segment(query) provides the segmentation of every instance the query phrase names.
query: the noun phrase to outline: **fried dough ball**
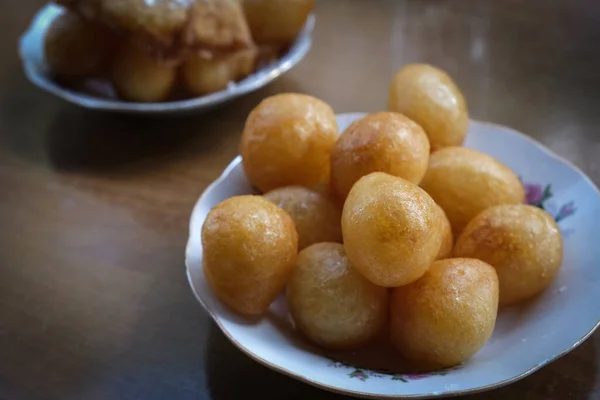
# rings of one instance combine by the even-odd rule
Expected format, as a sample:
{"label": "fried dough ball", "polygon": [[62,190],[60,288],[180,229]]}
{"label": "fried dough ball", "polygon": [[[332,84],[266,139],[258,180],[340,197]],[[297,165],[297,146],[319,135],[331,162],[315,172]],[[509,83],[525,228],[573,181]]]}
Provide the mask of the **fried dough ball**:
{"label": "fried dough ball", "polygon": [[283,186],[298,185],[313,188],[328,179],[330,167],[330,152],[338,137],[337,125],[334,112],[326,103],[311,96],[300,94],[288,93],[267,97],[251,112],[247,119],[241,141],[241,152],[245,172],[250,181],[257,187],[264,192]]}
{"label": "fried dough ball", "polygon": [[420,185],[444,210],[452,226],[453,233],[456,237],[463,230],[467,223],[479,213],[489,207],[502,204],[518,204],[524,201],[524,190],[517,176],[506,166],[497,160],[476,150],[459,147],[448,147],[431,154],[428,169]]}
{"label": "fried dough ball", "polygon": [[420,125],[428,135],[432,152],[444,147],[453,146],[458,146],[462,144],[468,129],[468,116],[466,103],[459,89],[448,75],[443,71],[427,64],[413,64],[403,67],[394,77],[390,86],[388,105],[390,110],[402,113]]}
{"label": "fried dough ball", "polygon": [[373,338],[387,318],[388,298],[387,289],[374,285],[353,269],[347,258],[343,245],[335,243],[319,243],[310,246],[300,252],[286,291],[288,306],[292,316],[299,329],[313,342],[325,348],[338,349],[356,348]]}
{"label": "fried dough ball", "polygon": [[75,13],[65,12],[57,17],[50,26],[45,36],[44,48],[45,58],[52,72],[63,77],[76,77],[87,76],[97,71],[101,65],[107,58],[111,49],[111,39],[106,31],[92,23],[85,21]]}
{"label": "fried dough ball", "polygon": [[244,10],[253,38],[257,43],[281,46],[286,46],[293,42],[302,29],[315,4],[315,0],[243,0]]}
{"label": "fried dough ball", "polygon": [[440,212],[431,197],[417,186],[403,179],[379,172],[364,176],[352,187],[344,206],[342,216],[342,231],[344,244],[351,264],[370,281],[380,286],[395,287],[410,283],[421,277],[435,259],[441,246],[443,225]]}
{"label": "fried dough ball", "polygon": [[112,78],[115,86],[119,94],[126,100],[138,102],[157,102],[165,100],[171,92],[175,83],[176,71],[174,66],[154,59],[133,45],[127,43],[119,51],[114,62],[112,70]]}
{"label": "fried dough ball", "polygon": [[203,258],[203,269],[206,279],[218,298],[233,310],[243,315],[256,316],[266,311],[270,304],[285,286],[296,260],[297,252],[297,235],[293,222],[287,213],[269,201],[260,196],[245,195],[232,197],[220,203],[210,210],[203,225],[202,232]]}
{"label": "fried dough ball", "polygon": [[538,294],[548,287],[556,275],[562,263],[563,250],[561,233],[554,219],[546,212],[536,207],[522,204],[518,205],[502,205],[489,208],[478,215],[469,223],[458,239],[454,251],[455,256],[476,258],[484,261],[496,268],[500,284],[500,305],[505,306],[517,304]]}
{"label": "fried dough ball", "polygon": [[477,352],[490,337],[494,328],[498,309],[498,278],[493,267],[479,260],[462,258],[435,261],[422,278],[408,285],[393,289],[391,299],[391,343],[399,350],[403,357],[422,369],[434,369],[454,366],[466,360]]}
{"label": "fried dough ball", "polygon": [[448,258],[452,255],[453,248],[454,242],[451,225],[445,213],[441,207],[437,206],[438,209],[441,214],[442,224],[442,243],[438,252],[436,259],[437,260]]}
{"label": "fried dough ball", "polygon": [[289,186],[276,189],[265,194],[264,197],[279,206],[289,214],[294,222],[299,237],[298,249],[301,250],[310,245],[321,242],[336,242],[341,243],[342,239],[341,234],[341,209],[334,201],[323,194],[300,186]]}
{"label": "fried dough ball", "polygon": [[403,178],[413,183],[418,184],[426,172],[429,156],[429,142],[425,133],[420,126],[408,118],[401,114],[390,112],[378,112],[366,116],[354,122],[342,133],[332,151],[331,158],[331,184],[334,191],[340,199],[345,199],[353,185],[359,178],[372,172],[383,172]]}
{"label": "fried dough ball", "polygon": [[208,58],[200,54],[191,56],[181,65],[181,78],[186,89],[191,93],[195,95],[202,95],[219,91],[225,89],[230,82],[239,80],[247,76],[253,71],[257,58],[258,52],[257,48],[253,47],[252,48],[235,52],[234,53]]}

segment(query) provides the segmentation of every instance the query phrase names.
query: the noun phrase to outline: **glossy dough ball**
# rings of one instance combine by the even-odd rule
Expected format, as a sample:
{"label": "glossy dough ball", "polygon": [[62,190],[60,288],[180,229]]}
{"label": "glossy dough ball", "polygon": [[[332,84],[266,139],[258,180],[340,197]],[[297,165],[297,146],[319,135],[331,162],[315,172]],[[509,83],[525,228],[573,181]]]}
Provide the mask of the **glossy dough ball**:
{"label": "glossy dough ball", "polygon": [[299,253],[297,262],[286,290],[288,306],[294,320],[301,331],[313,342],[324,347],[333,349],[358,347],[368,341],[376,334],[387,318],[388,298],[387,289],[374,285],[353,269],[346,256],[343,245],[334,243],[319,243],[308,247]]}
{"label": "glossy dough ball", "polygon": [[86,76],[96,72],[109,55],[111,43],[108,33],[97,26],[84,20],[76,14],[69,12],[65,12],[56,18],[49,27],[45,37],[44,49],[46,61],[53,72],[64,77]]}
{"label": "glossy dough ball", "polygon": [[266,98],[251,112],[247,119],[241,141],[241,151],[245,173],[251,182],[264,192],[283,186],[298,185],[312,188],[328,179],[330,166],[330,152],[338,137],[337,125],[334,112],[327,104],[316,98],[307,95],[287,93]]}
{"label": "glossy dough ball", "polygon": [[458,239],[454,251],[455,256],[476,258],[486,262],[496,268],[500,284],[500,305],[505,306],[515,304],[532,297],[543,291],[553,280],[562,264],[563,250],[561,233],[554,219],[547,213],[539,208],[527,205],[503,205],[490,208],[477,215],[467,226]]}
{"label": "glossy dough ball", "polygon": [[309,15],[314,8],[315,0],[243,0],[244,10],[253,38],[257,43],[284,46],[291,44],[295,39],[302,29]]}
{"label": "glossy dough ball", "polygon": [[233,82],[241,79],[247,76],[253,71],[256,61],[258,53],[258,49],[254,47],[249,49],[240,51],[225,55],[212,58],[207,58],[201,55],[190,56],[181,67],[181,78],[186,89],[191,93],[197,95],[202,95],[219,91],[227,88],[229,82]]}
{"label": "glossy dough ball", "polygon": [[298,248],[301,250],[310,245],[321,242],[336,242],[341,243],[342,239],[341,232],[341,209],[332,199],[321,193],[299,186],[290,186],[273,190],[263,196],[277,205],[286,211],[291,217],[295,224],[299,239]]}
{"label": "glossy dough ball", "polygon": [[285,286],[296,260],[297,252],[297,236],[293,222],[286,212],[260,196],[236,196],[219,203],[209,212],[202,228],[203,268],[206,279],[218,298],[228,306],[240,314],[251,316],[262,314]]}
{"label": "glossy dough ball", "polygon": [[468,116],[466,103],[459,89],[448,75],[443,71],[432,66],[424,64],[411,64],[401,69],[394,77],[390,86],[388,106],[390,110],[402,113],[419,124],[428,135],[432,152],[444,147],[461,145],[468,130]]}
{"label": "glossy dough ball", "polygon": [[461,232],[469,221],[482,211],[492,206],[503,204],[518,204],[524,201],[524,190],[518,178],[508,167],[491,157],[475,150],[459,147],[449,147],[431,154],[428,169],[420,185],[444,210],[451,224],[455,237]]}
{"label": "glossy dough ball", "polygon": [[498,278],[493,267],[479,260],[462,258],[435,261],[422,278],[409,285],[393,289],[391,299],[391,335],[392,343],[406,359],[423,369],[433,369],[454,366],[466,360],[477,352],[491,336],[496,321],[498,305]]}
{"label": "glossy dough ball", "polygon": [[124,45],[114,61],[112,72],[112,78],[117,90],[122,97],[127,100],[137,102],[156,102],[165,100],[171,92],[175,83],[176,73],[175,67],[166,63],[161,62],[152,58],[147,54],[136,47],[132,45]]}
{"label": "glossy dough ball", "polygon": [[366,116],[354,122],[343,132],[332,151],[331,158],[331,184],[334,191],[340,199],[345,199],[353,185],[359,178],[372,172],[383,172],[403,178],[413,183],[419,184],[426,171],[429,157],[429,144],[426,134],[419,125],[401,114],[390,112],[378,112]]}
{"label": "glossy dough ball", "polygon": [[438,209],[441,215],[442,225],[442,243],[438,252],[436,259],[437,260],[448,258],[452,255],[453,245],[454,247],[454,242],[451,225],[445,213],[441,207],[437,206]]}
{"label": "glossy dough ball", "polygon": [[376,172],[361,178],[352,188],[343,208],[342,221],[343,241],[351,264],[370,281],[383,287],[395,287],[410,283],[422,276],[436,257],[441,245],[443,227],[439,210],[430,196],[417,186],[405,180],[383,173]]}

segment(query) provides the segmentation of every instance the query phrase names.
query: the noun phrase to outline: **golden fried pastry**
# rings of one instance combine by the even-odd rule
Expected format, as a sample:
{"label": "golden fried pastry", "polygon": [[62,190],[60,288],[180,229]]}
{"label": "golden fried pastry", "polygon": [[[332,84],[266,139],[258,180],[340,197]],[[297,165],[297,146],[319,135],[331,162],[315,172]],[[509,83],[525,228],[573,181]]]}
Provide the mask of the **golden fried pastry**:
{"label": "golden fried pastry", "polygon": [[58,3],[83,15],[87,19],[111,27],[124,34],[126,38],[138,44],[144,44],[154,54],[171,57],[198,50],[230,51],[250,47],[252,40],[239,0],[159,0],[155,1],[139,0],[57,0]]}
{"label": "golden fried pastry", "polygon": [[320,243],[309,246],[299,253],[296,265],[286,289],[288,308],[298,328],[313,342],[326,348],[335,349],[355,348],[370,340],[379,330],[387,318],[388,298],[387,289],[374,285],[353,269],[346,256],[343,245],[335,243]]}
{"label": "golden fried pastry", "polygon": [[281,207],[290,215],[295,224],[299,239],[298,249],[301,250],[310,245],[321,242],[337,242],[341,243],[342,239],[341,232],[341,210],[334,201],[324,194],[299,186],[289,186],[273,190],[265,194],[264,197]]}
{"label": "golden fried pastry", "polygon": [[455,256],[476,258],[484,261],[496,268],[500,284],[500,305],[505,306],[515,304],[532,297],[546,289],[555,277],[562,263],[563,251],[561,233],[554,219],[546,212],[536,207],[521,204],[517,205],[502,205],[489,208],[476,216],[467,226],[457,240],[454,252]]}
{"label": "golden fried pastry", "polygon": [[220,203],[210,210],[202,227],[203,269],[207,281],[218,298],[233,310],[243,315],[254,316],[262,314],[284,287],[296,262],[297,252],[297,236],[293,222],[287,213],[262,196],[235,196]]}
{"label": "golden fried pastry", "polygon": [[57,17],[50,26],[45,36],[44,48],[45,58],[52,72],[62,77],[77,77],[88,76],[98,71],[109,55],[113,44],[111,35],[97,25],[88,23],[75,13],[65,12]]}
{"label": "golden fried pastry", "polygon": [[454,247],[454,242],[451,225],[445,213],[441,207],[437,206],[438,209],[441,214],[442,224],[443,225],[442,232],[442,243],[437,255],[436,260],[448,258],[452,255],[453,245]]}
{"label": "golden fried pastry", "polygon": [[298,185],[313,188],[328,179],[330,167],[330,152],[338,137],[338,130],[334,112],[326,103],[314,97],[302,94],[287,93],[268,97],[252,110],[246,121],[241,141],[241,153],[245,172],[250,181],[258,188],[264,192],[283,186]]}
{"label": "golden fried pastry", "polygon": [[342,216],[342,232],[344,244],[351,264],[370,281],[380,286],[394,287],[408,284],[421,277],[435,259],[441,246],[443,225],[441,215],[435,203],[427,193],[417,186],[403,179],[379,172],[374,172],[359,179],[351,190],[344,205]]}
{"label": "golden fried pastry", "polygon": [[422,369],[434,369],[454,366],[466,360],[480,350],[490,337],[494,328],[498,309],[498,278],[493,267],[479,260],[463,258],[441,260],[434,262],[422,278],[408,285],[393,289],[391,299],[391,340],[402,356]]}
{"label": "golden fried pastry", "polygon": [[506,166],[490,156],[475,150],[459,147],[448,147],[431,154],[428,169],[420,185],[444,210],[452,226],[453,233],[456,237],[471,219],[479,213],[489,207],[502,204],[518,204],[524,201],[524,190],[517,176]]}
{"label": "golden fried pastry", "polygon": [[467,132],[469,122],[466,103],[459,89],[448,75],[443,71],[432,66],[424,64],[412,64],[404,67],[394,76],[390,86],[388,105],[390,110],[402,113],[419,124],[428,135],[432,152],[444,147],[461,145]]}
{"label": "golden fried pastry", "polygon": [[244,11],[253,37],[256,42],[260,44],[267,44],[279,46],[285,46],[293,42],[302,29],[309,15],[314,8],[315,0],[243,0]]}
{"label": "golden fried pastry", "polygon": [[426,172],[429,158],[429,142],[425,133],[420,126],[401,114],[390,112],[376,112],[368,115],[354,122],[342,133],[332,151],[331,156],[331,184],[334,191],[340,199],[345,199],[353,185],[359,178],[372,172],[383,172],[403,178],[413,183],[418,184]]}
{"label": "golden fried pastry", "polygon": [[158,61],[152,58],[147,54],[131,44],[126,44],[121,48],[116,57],[113,64],[111,74],[113,82],[119,94],[126,100],[140,102],[155,102],[165,100],[171,92],[174,86],[176,75],[176,70],[174,66],[169,64]]}
{"label": "golden fried pastry", "polygon": [[183,63],[181,67],[181,77],[186,90],[195,95],[202,95],[219,91],[225,89],[230,82],[239,80],[247,76],[253,71],[256,64],[257,56],[258,52],[256,46],[251,48],[242,50],[227,54],[217,54],[211,58],[200,54],[189,56]]}

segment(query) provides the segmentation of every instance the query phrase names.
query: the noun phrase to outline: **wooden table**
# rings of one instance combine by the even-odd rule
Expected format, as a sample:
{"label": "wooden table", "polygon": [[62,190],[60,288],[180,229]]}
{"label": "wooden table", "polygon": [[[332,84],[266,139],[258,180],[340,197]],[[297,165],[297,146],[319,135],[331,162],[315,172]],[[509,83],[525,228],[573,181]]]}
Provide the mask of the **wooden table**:
{"label": "wooden table", "polygon": [[[271,371],[250,360],[228,342],[193,297],[186,280],[183,261],[189,215],[197,197],[235,155],[246,114],[265,96],[286,91],[306,92],[328,101],[337,112],[383,110],[389,81],[396,68],[411,61],[433,62],[455,77],[468,101],[472,118],[505,124],[526,132],[583,169],[598,184],[600,180],[600,7],[592,0],[530,0],[416,1],[321,0],[312,50],[303,63],[272,85],[207,114],[177,119],[143,119],[90,112],[70,106],[33,87],[24,79],[16,53],[16,39],[42,1],[0,1],[1,50],[0,87],[0,399],[235,399],[253,397],[284,399],[332,399],[341,397],[318,390]],[[578,349],[522,381],[498,390],[471,397],[483,399],[600,399],[600,336],[596,333]]]}

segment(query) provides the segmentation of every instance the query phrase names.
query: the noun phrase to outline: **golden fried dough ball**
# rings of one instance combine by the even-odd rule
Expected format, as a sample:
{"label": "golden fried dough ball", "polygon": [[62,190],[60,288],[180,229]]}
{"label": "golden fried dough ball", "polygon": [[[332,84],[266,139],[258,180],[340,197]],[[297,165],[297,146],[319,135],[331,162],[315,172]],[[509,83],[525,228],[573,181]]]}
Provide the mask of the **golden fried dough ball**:
{"label": "golden fried dough ball", "polygon": [[420,185],[444,210],[452,226],[453,233],[456,237],[471,219],[480,212],[491,206],[503,204],[518,204],[524,201],[524,190],[517,176],[506,166],[494,158],[475,150],[459,147],[448,147],[431,154],[428,169]]}
{"label": "golden fried dough ball", "polygon": [[460,91],[451,78],[443,71],[432,66],[424,64],[412,64],[404,67],[394,76],[390,86],[388,105],[390,110],[402,113],[419,124],[428,135],[432,152],[444,147],[461,145],[467,132],[469,122],[466,103]]}
{"label": "golden fried dough ball", "polygon": [[338,137],[337,125],[334,112],[325,102],[307,95],[288,93],[267,97],[251,112],[247,119],[241,141],[241,152],[245,172],[250,181],[257,187],[264,192],[283,186],[298,185],[313,188],[328,179],[330,167],[330,152]]}
{"label": "golden fried dough ball", "polygon": [[437,206],[438,209],[441,214],[442,224],[442,243],[437,255],[436,260],[448,258],[452,255],[453,245],[454,247],[454,242],[451,225],[445,213],[441,207]]}
{"label": "golden fried dough ball", "polygon": [[336,242],[341,243],[342,239],[341,234],[341,208],[331,199],[324,194],[299,186],[289,186],[272,190],[263,196],[277,205],[287,212],[291,217],[295,224],[299,239],[298,249],[301,250],[310,245],[321,242]]}
{"label": "golden fried dough ball", "polygon": [[175,67],[169,64],[161,62],[152,58],[144,52],[132,45],[126,44],[122,48],[117,55],[112,68],[112,76],[113,82],[119,94],[126,100],[138,102],[157,102],[165,100],[171,92],[175,83],[176,73]]}
{"label": "golden fried dough ball", "polygon": [[253,38],[257,43],[284,46],[293,42],[302,29],[309,15],[314,8],[315,0],[243,0],[244,10]]}
{"label": "golden fried dough ball", "polygon": [[242,50],[229,54],[208,58],[200,54],[191,56],[181,65],[181,78],[186,89],[191,93],[195,95],[202,95],[219,91],[225,89],[230,82],[239,80],[247,76],[253,71],[256,61],[258,52],[257,48],[253,47],[250,49]]}
{"label": "golden fried dough ball", "polygon": [[75,77],[86,76],[96,72],[109,55],[112,43],[108,33],[96,25],[85,21],[75,13],[65,12],[54,20],[47,31],[44,44],[45,58],[52,72],[63,77]]}
{"label": "golden fried dough ball", "polygon": [[536,207],[520,204],[518,205],[502,205],[489,208],[478,215],[469,223],[458,239],[454,251],[455,256],[476,258],[484,261],[496,268],[500,284],[500,306],[512,305],[532,297],[543,291],[553,280],[562,264],[563,250],[561,233],[554,219],[546,212]]}
{"label": "golden fried dough ball", "polygon": [[254,316],[262,314],[284,287],[296,261],[298,240],[293,221],[286,212],[261,196],[252,196],[247,195],[232,197],[220,203],[210,210],[203,225],[202,232],[203,258],[203,268],[206,279],[218,298],[233,310],[243,315]]}
{"label": "golden fried dough ball", "polygon": [[436,257],[441,246],[443,226],[440,213],[431,197],[417,186],[403,179],[379,172],[364,176],[352,187],[344,206],[342,216],[342,231],[344,244],[351,264],[370,281],[383,287],[395,287],[410,283],[422,276]]}
{"label": "golden fried dough ball", "polygon": [[413,183],[418,184],[426,172],[429,156],[429,142],[425,133],[420,126],[403,115],[391,112],[377,112],[366,116],[352,123],[341,135],[331,153],[331,184],[334,191],[340,199],[345,199],[353,185],[359,178],[372,172],[383,172],[403,178]]}
{"label": "golden fried dough ball", "polygon": [[392,343],[406,359],[423,369],[433,369],[454,366],[466,360],[477,352],[491,336],[496,321],[498,306],[498,278],[493,267],[479,260],[463,258],[436,260],[422,278],[408,285],[393,289],[391,299],[391,337]]}
{"label": "golden fried dough ball", "polygon": [[347,258],[343,245],[335,243],[319,243],[310,246],[300,252],[286,291],[288,306],[292,316],[299,329],[313,342],[321,346],[332,349],[355,348],[370,340],[379,330],[387,318],[388,298],[387,289],[374,285],[353,269]]}

